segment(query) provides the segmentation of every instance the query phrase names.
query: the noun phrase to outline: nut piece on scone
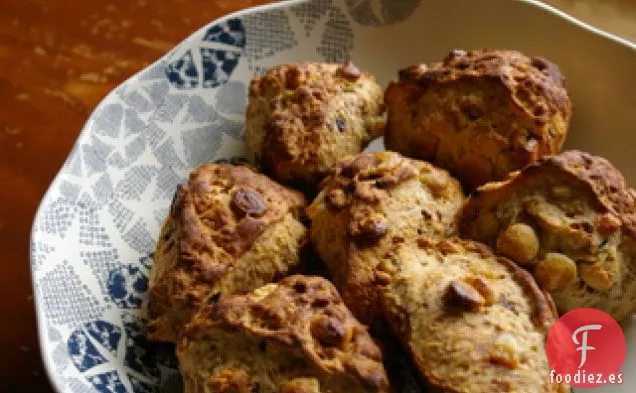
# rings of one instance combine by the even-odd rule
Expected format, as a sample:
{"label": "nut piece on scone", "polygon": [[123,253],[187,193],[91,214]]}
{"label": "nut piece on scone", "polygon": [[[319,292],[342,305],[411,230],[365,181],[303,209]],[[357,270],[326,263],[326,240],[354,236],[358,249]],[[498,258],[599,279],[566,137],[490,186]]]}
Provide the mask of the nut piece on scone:
{"label": "nut piece on scone", "polygon": [[389,384],[382,360],[382,354],[363,325],[358,322],[343,303],[334,286],[324,278],[296,275],[285,278],[276,284],[268,284],[247,295],[228,296],[217,303],[202,306],[182,331],[177,346],[177,353],[186,393],[257,392],[262,393],[389,392]]}
{"label": "nut piece on scone", "polygon": [[483,242],[495,248],[497,252],[513,260],[533,272],[539,285],[551,292],[558,309],[562,313],[581,307],[598,308],[620,321],[624,320],[636,310],[636,193],[627,186],[624,177],[607,160],[579,151],[568,151],[558,155],[544,158],[512,175],[505,181],[488,184],[478,189],[467,201],[461,213],[459,229],[462,236]]}
{"label": "nut piece on scone", "polygon": [[333,280],[344,300],[356,317],[373,328],[377,327],[379,310],[372,284],[374,277],[373,269],[380,257],[398,244],[423,234],[433,238],[442,238],[455,232],[456,216],[464,201],[460,184],[445,171],[425,162],[406,158],[396,152],[385,152],[363,153],[345,158],[335,166],[331,175],[324,180],[322,190],[307,210],[311,223],[310,237],[316,251],[326,263]]}
{"label": "nut piece on scone", "polygon": [[502,179],[510,172],[521,168],[543,156],[560,152],[568,130],[573,105],[564,86],[564,79],[557,66],[542,58],[536,57],[530,58],[516,51],[500,50],[476,50],[472,51],[454,50],[442,62],[431,65],[415,65],[400,71],[398,80],[391,83],[385,93],[388,116],[385,139],[387,149],[397,151],[407,156],[428,160],[456,175],[468,191],[489,181]]}
{"label": "nut piece on scone", "polygon": [[530,274],[505,258],[496,256],[484,245],[473,241],[454,238],[437,241],[422,237],[399,245],[383,259],[377,270],[382,278],[376,284],[384,313],[395,334],[409,353],[425,381],[433,391],[459,393],[523,392],[544,393],[569,393],[568,386],[549,383],[550,368],[545,351],[545,339],[557,316],[550,295],[541,291]]}
{"label": "nut piece on scone", "polygon": [[272,68],[263,75],[252,80],[249,91],[249,100],[246,117],[246,139],[252,151],[266,173],[281,182],[311,189],[320,181],[337,160],[344,156],[361,152],[372,139],[381,135],[384,131],[383,106],[382,99],[383,91],[370,74],[359,71],[354,64],[297,63],[282,65]]}
{"label": "nut piece on scone", "polygon": [[283,276],[292,267],[299,263],[299,252],[307,240],[307,231],[301,220],[306,202],[302,194],[279,185],[246,165],[204,164],[192,172],[186,185],[179,186],[158,240],[150,279],[148,303],[146,309],[149,318],[148,337],[153,340],[175,342],[180,329],[187,323],[195,309],[210,297],[214,300],[224,295],[245,293]]}

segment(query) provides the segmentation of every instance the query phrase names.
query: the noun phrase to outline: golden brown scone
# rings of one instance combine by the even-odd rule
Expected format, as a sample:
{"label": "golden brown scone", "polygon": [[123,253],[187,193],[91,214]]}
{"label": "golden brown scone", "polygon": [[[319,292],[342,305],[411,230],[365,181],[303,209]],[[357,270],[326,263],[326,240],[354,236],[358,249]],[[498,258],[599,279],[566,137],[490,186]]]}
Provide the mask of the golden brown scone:
{"label": "golden brown scone", "polygon": [[400,71],[398,80],[391,83],[385,93],[388,116],[385,143],[387,149],[397,151],[407,156],[428,160],[450,171],[460,179],[468,191],[486,182],[503,178],[511,171],[519,169],[543,156],[558,153],[562,148],[570,121],[572,106],[564,85],[564,79],[557,66],[542,58],[534,57],[530,58],[516,51],[498,50],[476,50],[472,51],[454,50],[442,62],[431,65],[415,65]]}
{"label": "golden brown scone", "polygon": [[559,311],[563,313],[579,307],[599,308],[621,322],[634,312],[636,305],[636,193],[627,186],[624,178],[607,160],[579,151],[568,151],[558,155],[541,159],[504,181],[483,186],[467,201],[461,216],[460,229],[463,236],[484,242],[533,272],[539,284],[551,292]]}
{"label": "golden brown scone", "polygon": [[384,92],[369,73],[359,71],[354,64],[296,63],[273,67],[262,76],[252,80],[249,91],[249,100],[246,118],[246,136],[248,144],[266,173],[279,181],[303,186],[310,189],[318,183],[337,160],[346,155],[355,154],[363,150],[372,139],[381,135],[384,128],[382,96]]}
{"label": "golden brown scone", "polygon": [[456,216],[464,200],[460,184],[445,171],[425,162],[406,158],[397,153],[386,152],[363,153],[345,158],[336,165],[331,175],[323,181],[323,189],[307,210],[311,223],[310,237],[317,252],[327,264],[331,277],[346,303],[357,318],[366,324],[377,327],[379,311],[376,295],[372,286],[375,265],[380,258],[398,244],[419,235],[440,238],[454,233]]}
{"label": "golden brown scone", "polygon": [[157,245],[150,280],[147,313],[149,318],[148,335],[150,339],[174,342],[179,331],[190,318],[193,311],[210,295],[215,299],[223,295],[243,293],[273,281],[299,262],[299,251],[307,238],[305,226],[299,221],[306,203],[302,194],[283,187],[245,165],[207,164],[193,170],[186,185],[179,186],[168,217],[162,229]]}
{"label": "golden brown scone", "polygon": [[185,393],[285,393],[388,392],[388,380],[382,362],[382,354],[363,325],[359,323],[345,306],[333,285],[324,278],[295,275],[285,278],[278,283],[264,286],[247,295],[226,297],[217,303],[201,307],[180,335],[177,350],[181,371],[185,384]]}
{"label": "golden brown scone", "polygon": [[455,238],[436,241],[421,237],[399,245],[378,264],[376,284],[383,310],[389,323],[413,359],[422,376],[433,391],[448,393],[482,393],[505,392],[528,393],[569,392],[567,385],[552,385],[549,379],[550,369],[545,350],[545,341],[549,330],[557,317],[550,295],[541,291],[530,274],[503,257],[496,257],[484,244]]}

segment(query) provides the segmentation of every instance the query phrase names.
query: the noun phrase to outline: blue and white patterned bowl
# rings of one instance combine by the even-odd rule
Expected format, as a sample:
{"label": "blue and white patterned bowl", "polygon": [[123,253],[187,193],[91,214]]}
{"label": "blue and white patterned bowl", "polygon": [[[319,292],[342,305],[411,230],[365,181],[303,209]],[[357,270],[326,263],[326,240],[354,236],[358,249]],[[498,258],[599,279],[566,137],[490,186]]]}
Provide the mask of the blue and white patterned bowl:
{"label": "blue and white patterned bowl", "polygon": [[[636,168],[632,154],[636,116],[636,46],[593,29],[553,9],[533,1],[467,0],[307,0],[286,2],[253,9],[225,17],[201,29],[153,65],[124,83],[106,97],[89,119],[66,162],[46,194],[34,222],[31,245],[31,261],[42,352],[50,378],[59,392],[89,393],[96,392],[134,393],[179,390],[171,349],[148,344],[144,338],[139,308],[146,291],[155,239],[177,183],[184,180],[191,169],[206,161],[238,161],[247,156],[242,136],[247,87],[252,76],[273,65],[296,60],[353,61],[376,75],[381,83],[387,83],[403,65],[440,59],[451,48],[495,47],[516,49],[551,59],[563,67],[576,108],[569,144],[609,158],[625,173],[632,185],[636,185]],[[598,392],[633,392],[636,386],[636,332],[628,326],[628,357],[623,386],[600,388]]]}

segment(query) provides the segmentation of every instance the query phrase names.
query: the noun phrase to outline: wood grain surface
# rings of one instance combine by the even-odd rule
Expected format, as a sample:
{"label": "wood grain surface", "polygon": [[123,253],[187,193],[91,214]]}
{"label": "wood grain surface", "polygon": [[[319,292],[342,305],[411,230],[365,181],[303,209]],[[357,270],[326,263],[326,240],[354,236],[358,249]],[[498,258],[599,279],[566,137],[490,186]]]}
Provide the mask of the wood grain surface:
{"label": "wood grain surface", "polygon": [[85,120],[102,97],[124,80],[158,58],[202,25],[223,15],[243,8],[268,2],[264,0],[237,0],[215,1],[193,0],[104,0],[84,1],[54,0],[0,0],[0,61],[3,65],[0,75],[0,95],[2,102],[0,113],[0,262],[2,266],[0,277],[0,392],[52,392],[41,365],[33,306],[29,259],[29,236],[34,214],[43,194],[69,152]]}
{"label": "wood grain surface", "polygon": [[[88,115],[102,97],[125,79],[155,60],[199,27],[216,18],[239,9],[268,2],[264,0],[111,0],[79,1],[57,0],[1,0],[0,5],[0,60],[3,66],[0,75],[0,94],[2,101],[0,112],[0,262],[2,266],[0,277],[0,392],[52,392],[41,364],[33,306],[29,260],[29,235],[36,208],[50,182],[62,164]],[[587,22],[636,42],[636,4],[631,0],[549,0],[549,4],[556,6]]]}

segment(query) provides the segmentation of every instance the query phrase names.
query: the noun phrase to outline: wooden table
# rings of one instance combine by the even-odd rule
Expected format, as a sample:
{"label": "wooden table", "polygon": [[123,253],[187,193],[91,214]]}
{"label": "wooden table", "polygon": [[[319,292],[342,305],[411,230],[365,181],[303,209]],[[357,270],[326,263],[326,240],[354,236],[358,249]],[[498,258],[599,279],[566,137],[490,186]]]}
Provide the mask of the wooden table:
{"label": "wooden table", "polygon": [[[0,392],[51,392],[40,358],[34,317],[29,262],[29,236],[33,217],[40,199],[68,153],[89,113],[102,97],[122,81],[162,55],[176,43],[207,22],[234,10],[268,2],[264,0],[166,0],[158,1],[134,0],[84,1],[50,0],[1,0],[0,5],[0,59],[3,65],[0,80],[0,95],[2,102],[0,113],[0,261],[3,273],[0,278]],[[636,6],[629,0],[552,0],[548,2],[586,21],[636,42]]]}

